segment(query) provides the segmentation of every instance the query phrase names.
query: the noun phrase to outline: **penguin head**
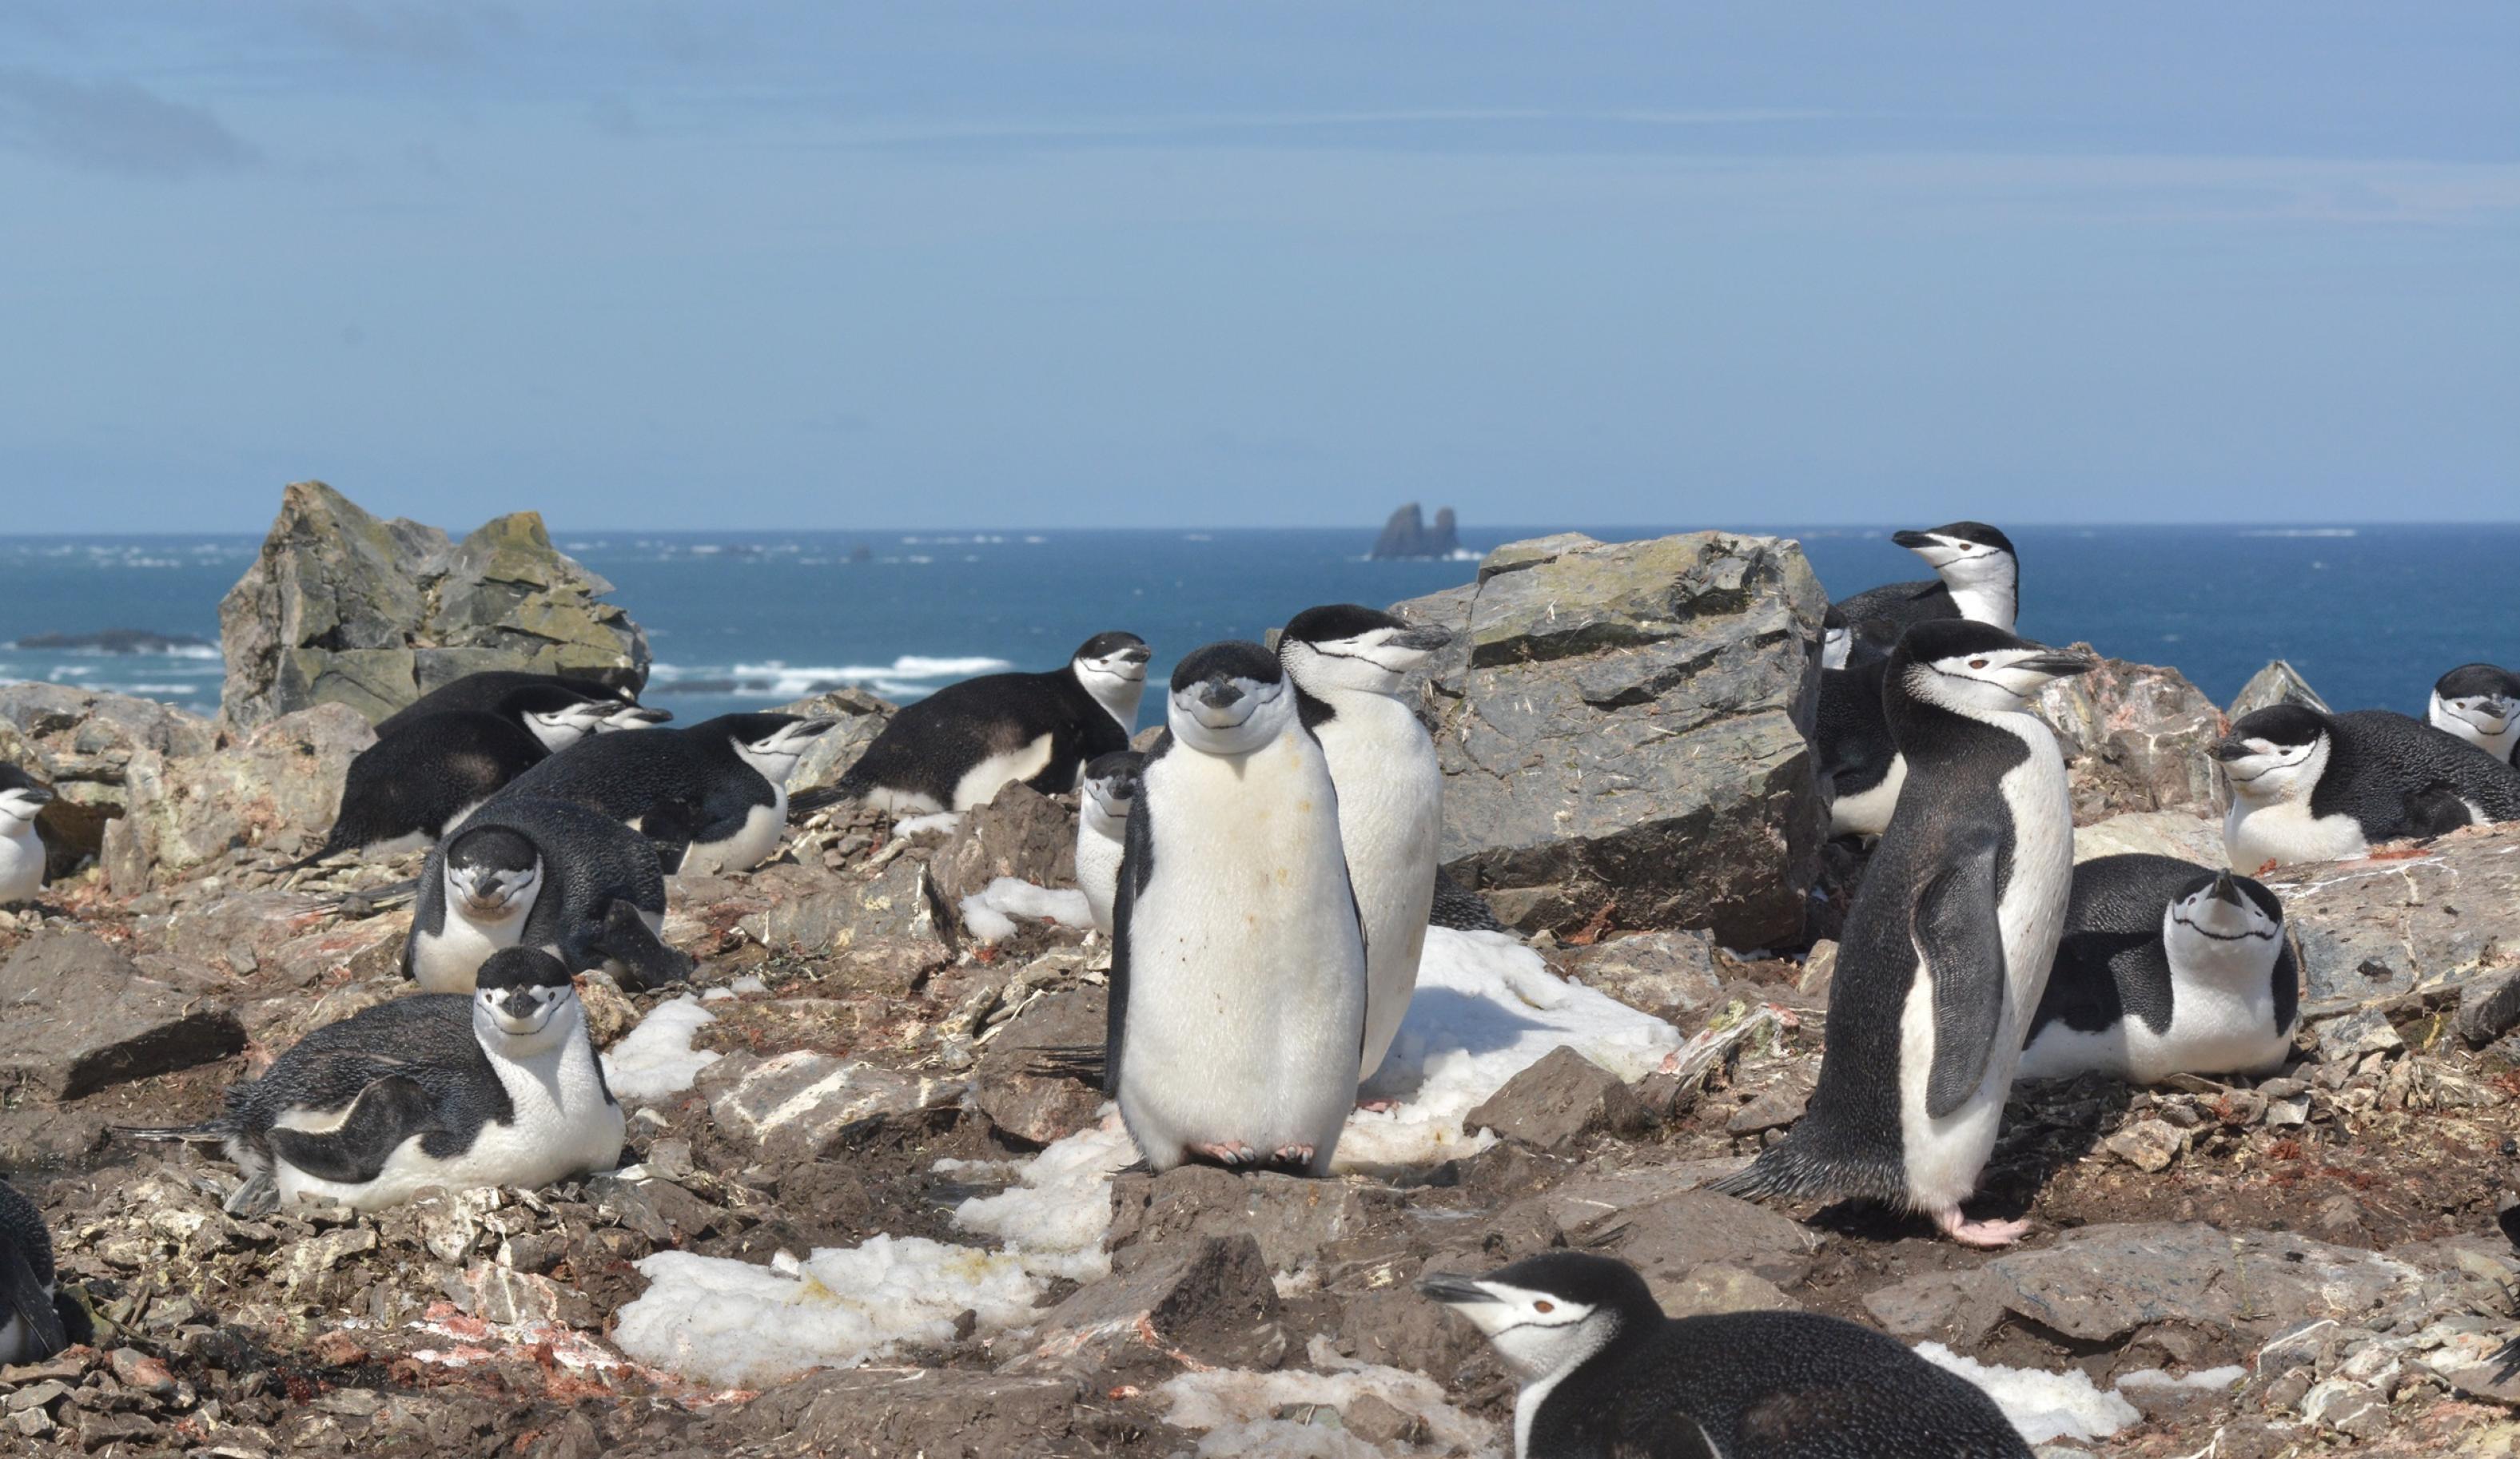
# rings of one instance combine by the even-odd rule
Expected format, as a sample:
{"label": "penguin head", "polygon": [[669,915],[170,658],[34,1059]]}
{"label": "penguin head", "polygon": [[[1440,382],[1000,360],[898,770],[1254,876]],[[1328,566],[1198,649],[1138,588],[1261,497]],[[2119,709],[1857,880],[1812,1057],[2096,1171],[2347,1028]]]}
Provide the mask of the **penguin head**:
{"label": "penguin head", "polygon": [[1880,618],[1848,619],[1840,607],[1832,604],[1823,616],[1822,668],[1843,669],[1858,661],[1871,662],[1884,658],[1895,647],[1900,636],[1900,625]]}
{"label": "penguin head", "polygon": [[1100,634],[1082,643],[1070,657],[1070,673],[1083,688],[1127,728],[1134,726],[1143,695],[1151,649],[1134,634],[1116,631]]}
{"label": "penguin head", "polygon": [[2201,874],[2183,886],[2164,909],[2163,936],[2173,968],[2205,972],[2228,968],[2264,971],[2279,950],[2282,933],[2282,908],[2274,894],[2256,880],[2223,871]]}
{"label": "penguin head", "polygon": [[2307,797],[2322,774],[2329,755],[2329,725],[2325,716],[2304,705],[2284,702],[2255,711],[2235,722],[2230,734],[2210,751],[2222,765],[2234,796],[2257,803]]}
{"label": "penguin head", "polygon": [[1122,822],[1128,818],[1134,800],[1137,775],[1143,765],[1143,753],[1132,750],[1120,750],[1097,757],[1084,767],[1083,781],[1086,809],[1105,822]]}
{"label": "penguin head", "polygon": [[56,798],[55,792],[16,766],[0,763],[0,823],[31,822],[44,807]]}
{"label": "penguin head", "polygon": [[634,702],[614,706],[596,727],[598,733],[649,728],[670,722],[672,718],[671,712],[638,704]]}
{"label": "penguin head", "polygon": [[2499,736],[2520,720],[2520,676],[2493,665],[2478,663],[2456,667],[2439,680],[2433,689],[2434,723],[2445,729],[2460,733],[2458,726],[2441,723],[2445,717],[2459,722],[2481,737]]}
{"label": "penguin head", "polygon": [[1595,1255],[1556,1251],[1522,1260],[1482,1277],[1436,1273],[1419,1278],[1418,1291],[1462,1314],[1476,1325],[1521,1383],[1528,1385],[1562,1375],[1594,1355],[1623,1331],[1646,1331],[1665,1320],[1642,1278],[1625,1262]]}
{"label": "penguin head", "polygon": [[2052,680],[2088,672],[2098,665],[2096,656],[2085,650],[2050,648],[1990,625],[1964,619],[1938,619],[1910,627],[1891,656],[1889,677],[1913,698],[1965,714],[1981,715],[2019,712]]}
{"label": "penguin head", "polygon": [[1893,535],[1892,542],[1921,556],[1949,586],[1991,584],[2011,585],[2017,578],[2017,555],[2006,535],[1990,525],[1973,521],[1958,521],[1926,531],[1905,530]]}
{"label": "penguin head", "polygon": [[1296,698],[1278,657],[1258,643],[1235,641],[1206,645],[1181,660],[1173,675],[1167,710],[1167,724],[1176,740],[1201,753],[1224,756],[1244,755],[1272,743],[1296,723]]}
{"label": "penguin head", "polygon": [[445,844],[443,879],[450,908],[472,922],[500,922],[523,916],[532,906],[544,880],[544,863],[538,848],[521,833],[505,826],[489,825],[461,830]]}
{"label": "penguin head", "polygon": [[723,716],[694,727],[685,732],[696,736],[719,738],[732,746],[738,757],[776,786],[782,786],[813,740],[836,726],[835,719],[807,719],[788,714],[761,713]]}
{"label": "penguin head", "polygon": [[556,753],[596,732],[609,713],[618,707],[618,702],[608,697],[597,697],[557,680],[518,687],[500,697],[496,712],[518,723],[541,741],[546,749]]}
{"label": "penguin head", "polygon": [[571,976],[559,957],[540,948],[511,947],[496,951],[482,963],[475,976],[474,1014],[476,1034],[513,1057],[536,1052],[569,1036],[584,1020]]}
{"label": "penguin head", "polygon": [[1452,640],[1450,631],[1437,627],[1413,625],[1397,616],[1357,604],[1334,604],[1309,608],[1288,621],[1278,642],[1279,656],[1297,685],[1317,696],[1337,689],[1397,695],[1407,676]]}

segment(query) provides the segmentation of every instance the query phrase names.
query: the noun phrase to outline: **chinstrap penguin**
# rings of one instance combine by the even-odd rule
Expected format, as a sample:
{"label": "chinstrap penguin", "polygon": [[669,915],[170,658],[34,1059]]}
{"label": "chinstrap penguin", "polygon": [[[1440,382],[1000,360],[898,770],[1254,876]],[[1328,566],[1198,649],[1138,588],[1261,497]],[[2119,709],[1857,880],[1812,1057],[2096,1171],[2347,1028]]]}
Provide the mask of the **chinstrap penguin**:
{"label": "chinstrap penguin", "polygon": [[1881,699],[1887,659],[1868,659],[1846,668],[1822,670],[1814,736],[1816,756],[1830,792],[1831,837],[1877,836],[1886,828],[1908,772],[1906,762],[1899,754]]}
{"label": "chinstrap penguin", "polygon": [[2072,806],[2056,738],[2029,705],[2046,683],[2093,668],[2092,654],[2045,647],[1985,624],[1950,619],[1911,627],[1887,664],[1884,708],[1910,773],[1845,922],[1830,998],[1823,1065],[1807,1112],[1785,1138],[1717,1188],[1738,1195],[1871,1199],[1919,1211],[1966,1245],[2007,1245],[2026,1228],[2019,1222],[1967,1222],[1960,1212],[1989,1156],[2031,1015],[2040,1001],[2060,935],[2072,878]]}
{"label": "chinstrap penguin", "polygon": [[2139,1084],[2156,1083],[2173,1075],[2270,1074],[2283,1065],[2299,1023],[2299,974],[2276,896],[2255,880],[2163,856],[2132,854],[2096,858],[2076,866],[2065,928],[2016,1073],[2021,1079],[2054,1079],[2096,1070]]}
{"label": "chinstrap penguin", "polygon": [[500,798],[476,813],[457,833],[432,851],[422,874],[404,957],[404,971],[429,993],[470,992],[477,969],[502,949],[525,947],[555,954],[571,972],[602,968],[635,991],[688,978],[693,959],[656,939],[666,907],[664,877],[651,843],[609,815],[572,803],[520,795]]}
{"label": "chinstrap penguin", "polygon": [[249,1217],[289,1203],[327,1198],[365,1211],[400,1204],[424,1187],[537,1186],[618,1166],[626,1123],[604,1079],[568,971],[553,956],[534,948],[510,948],[483,963],[474,993],[407,995],[316,1030],[281,1056],[262,1078],[230,1087],[220,1116],[202,1126],[125,1131],[147,1139],[218,1139],[246,1176],[225,1203],[230,1213]]}
{"label": "chinstrap penguin", "polygon": [[47,853],[36,824],[43,808],[56,798],[52,790],[17,766],[0,763],[0,905],[34,901],[44,883]]}
{"label": "chinstrap penguin", "polygon": [[2235,869],[2359,858],[2389,839],[2433,837],[2463,825],[2520,819],[2520,771],[2452,734],[2391,711],[2367,710],[2333,715],[2286,702],[2249,713],[2211,753],[2222,765],[2232,794],[2224,828],[2228,863]]}
{"label": "chinstrap penguin", "polygon": [[[1864,591],[1831,605],[1846,628],[1830,632],[1823,643],[1823,668],[1841,668],[1869,656],[1868,650],[1895,638],[1896,634],[1919,622],[1962,618],[2011,631],[2017,617],[2019,565],[2016,552],[2003,532],[1980,522],[1960,521],[1926,531],[1900,531],[1891,540],[1922,557],[1939,574],[1935,580],[1894,583]],[[1877,619],[1882,627],[1857,627]]]}
{"label": "chinstrap penguin", "polygon": [[1337,791],[1339,833],[1368,946],[1368,991],[1362,1077],[1371,1077],[1381,1065],[1412,999],[1431,907],[1442,828],[1443,775],[1432,738],[1400,695],[1410,674],[1452,639],[1449,630],[1418,626],[1366,606],[1343,604],[1310,608],[1288,621],[1278,644],[1279,655],[1297,691],[1300,718],[1320,745]]}
{"label": "chinstrap penguin", "polygon": [[1102,755],[1126,748],[1135,729],[1150,650],[1133,634],[1109,631],[1081,643],[1063,668],[1042,673],[1001,673],[956,683],[902,708],[837,783],[798,796],[793,809],[799,815],[851,799],[899,816],[960,813],[991,800],[1002,785],[1018,779],[1049,795],[1073,789],[1083,765]]}
{"label": "chinstrap penguin", "polygon": [[2427,715],[2430,724],[2474,745],[2506,764],[2520,764],[2520,675],[2492,664],[2473,663],[2449,671],[2434,685]]}
{"label": "chinstrap penguin", "polygon": [[1095,928],[1107,938],[1113,931],[1113,906],[1136,778],[1145,758],[1139,751],[1121,750],[1099,756],[1087,764],[1083,773],[1076,859],[1077,882],[1091,908]]}
{"label": "chinstrap penguin", "polygon": [[485,709],[450,710],[403,718],[352,760],[345,775],[339,811],[321,847],[293,864],[301,868],[341,853],[366,850],[387,855],[431,844],[452,830],[467,815],[531,767],[598,732],[618,701],[586,698],[578,691],[548,681],[515,686]]}
{"label": "chinstrap penguin", "polygon": [[374,727],[380,738],[411,720],[429,714],[466,710],[493,710],[509,694],[519,688],[554,685],[575,693],[584,700],[607,702],[610,707],[597,728],[604,731],[652,727],[671,721],[671,713],[640,704],[634,692],[627,687],[570,676],[495,669],[466,675],[425,694]]}
{"label": "chinstrap penguin", "polygon": [[94,1340],[85,1309],[57,1290],[58,1275],[50,1236],[40,1213],[31,1201],[5,1180],[0,1180],[0,1366],[37,1361],[51,1356],[70,1345]]}
{"label": "chinstrap penguin", "polygon": [[1664,1315],[1643,1279],[1625,1263],[1603,1256],[1558,1251],[1524,1259],[1482,1277],[1438,1273],[1419,1278],[1418,1291],[1467,1318],[1481,1331],[1519,1387],[1514,1412],[1514,1459],[2030,1459],[2032,1450],[1992,1399],[1967,1381],[1934,1366],[1896,1340],[1843,1319],[1802,1311],[1751,1310],[1673,1319]]}
{"label": "chinstrap penguin", "polygon": [[1300,721],[1295,691],[1277,657],[1257,643],[1224,641],[1183,658],[1171,681],[1166,732],[1147,755],[1131,814],[1115,909],[1104,1081],[1139,1150],[1157,1172],[1196,1158],[1232,1168],[1260,1167],[1326,1174],[1356,1091],[1365,1015],[1366,949],[1339,838],[1337,794],[1320,748]]}
{"label": "chinstrap penguin", "polygon": [[813,739],[832,728],[835,721],[763,712],[723,716],[681,729],[598,736],[571,747],[520,774],[499,798],[534,796],[581,803],[643,830],[673,873],[701,874],[749,869],[780,851],[788,814],[788,778]]}

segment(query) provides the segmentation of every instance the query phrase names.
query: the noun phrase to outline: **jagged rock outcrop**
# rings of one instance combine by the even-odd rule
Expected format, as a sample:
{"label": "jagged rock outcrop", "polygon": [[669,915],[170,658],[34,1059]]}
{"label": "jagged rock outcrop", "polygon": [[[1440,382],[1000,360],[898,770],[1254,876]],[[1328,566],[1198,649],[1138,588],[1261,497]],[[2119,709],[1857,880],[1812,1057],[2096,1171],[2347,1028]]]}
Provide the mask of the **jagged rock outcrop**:
{"label": "jagged rock outcrop", "polygon": [[847,686],[819,693],[780,706],[777,712],[835,721],[834,728],[814,739],[789,775],[788,782],[790,796],[837,782],[887,726],[899,707],[860,687]]}
{"label": "jagged rock outcrop", "polygon": [[265,848],[294,855],[311,848],[336,818],[349,763],[376,738],[366,720],[344,704],[325,703],[284,716],[245,732],[223,732],[216,744],[195,753],[172,755],[144,747],[133,752],[124,768],[124,813],[105,828],[99,858],[115,892],[126,897],[239,848]]}
{"label": "jagged rock outcrop", "polygon": [[50,875],[61,878],[87,858],[100,856],[108,821],[126,813],[130,803],[129,771],[135,756],[181,757],[208,754],[219,741],[214,723],[151,700],[45,683],[0,685],[0,759],[30,773],[53,787],[58,798],[43,811],[38,823],[47,843]]}
{"label": "jagged rock outcrop", "polygon": [[1476,583],[1396,605],[1399,615],[1455,629],[1456,641],[1424,672],[1421,708],[1434,733],[1445,775],[1445,868],[1485,895],[1501,919],[1526,932],[1709,927],[1728,947],[1756,947],[1796,941],[1825,824],[1808,743],[1818,689],[1818,642],[1826,597],[1793,542],[1708,532],[1612,546],[1573,533],[1504,546],[1482,562]]}
{"label": "jagged rock outcrop", "polygon": [[2328,705],[2288,661],[2278,659],[2271,661],[2249,680],[2228,709],[2228,719],[2236,720],[2251,712],[2290,700],[2323,712],[2328,712]]}
{"label": "jagged rock outcrop", "polygon": [[2218,814],[2222,806],[2214,763],[2206,753],[2228,728],[2213,701],[2175,669],[2105,658],[2092,674],[2052,682],[2042,691],[2037,707],[2057,733],[2068,767],[2078,826],[2123,814],[2185,807]]}
{"label": "jagged rock outcrop", "polygon": [[1455,512],[1452,508],[1439,508],[1431,527],[1424,521],[1419,504],[1412,502],[1391,514],[1371,554],[1375,559],[1447,557],[1460,551]]}
{"label": "jagged rock outcrop", "polygon": [[645,636],[623,608],[598,600],[611,586],[553,548],[538,512],[518,512],[488,522],[458,543],[436,528],[401,519],[381,521],[321,481],[292,483],[257,560],[221,603],[224,719],[246,730],[322,702],[345,703],[373,724],[453,679],[488,668],[563,672],[636,688],[645,683],[650,657]]}
{"label": "jagged rock outcrop", "polygon": [[2302,955],[2304,1004],[2367,1002],[2416,991],[2456,987],[2493,971],[2520,965],[2520,843],[2510,825],[2468,827],[2430,842],[2405,858],[2283,866],[2259,878],[2283,901],[2288,932]]}

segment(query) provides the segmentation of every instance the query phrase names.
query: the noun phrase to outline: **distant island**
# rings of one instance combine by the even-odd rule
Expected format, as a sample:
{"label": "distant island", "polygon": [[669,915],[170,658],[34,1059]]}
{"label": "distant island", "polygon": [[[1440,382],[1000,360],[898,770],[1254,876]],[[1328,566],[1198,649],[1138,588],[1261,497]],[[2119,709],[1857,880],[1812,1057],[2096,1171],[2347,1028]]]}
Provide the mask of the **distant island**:
{"label": "distant island", "polygon": [[16,641],[12,646],[20,649],[116,654],[153,653],[183,653],[215,649],[215,645],[200,638],[125,628],[114,628],[87,634],[45,634],[26,636]]}
{"label": "distant island", "polygon": [[1425,523],[1419,504],[1412,502],[1391,514],[1370,555],[1375,559],[1451,557],[1461,552],[1454,509],[1448,507],[1438,510],[1431,528]]}

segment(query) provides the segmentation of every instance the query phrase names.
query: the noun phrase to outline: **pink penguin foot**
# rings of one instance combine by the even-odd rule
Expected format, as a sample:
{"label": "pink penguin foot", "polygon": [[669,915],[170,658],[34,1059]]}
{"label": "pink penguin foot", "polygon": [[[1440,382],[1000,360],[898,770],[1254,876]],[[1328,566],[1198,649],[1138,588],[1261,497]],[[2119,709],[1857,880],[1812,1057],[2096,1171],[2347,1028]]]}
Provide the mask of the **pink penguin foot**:
{"label": "pink penguin foot", "polygon": [[1193,1154],[1229,1169],[1238,1169],[1258,1163],[1260,1156],[1249,1144],[1240,1141],[1193,1144],[1189,1148]]}
{"label": "pink penguin foot", "polygon": [[1294,1171],[1308,1171],[1315,1161],[1316,1146],[1308,1144],[1283,1145],[1272,1153],[1271,1159],[1274,1164]]}
{"label": "pink penguin foot", "polygon": [[2028,1220],[1997,1220],[1971,1221],[1965,1219],[1958,1207],[1946,1211],[1934,1213],[1933,1217],[1938,1227],[1955,1242],[1974,1248],[1997,1249],[2013,1245],[2030,1231]]}
{"label": "pink penguin foot", "polygon": [[1396,1098],[1380,1097],[1370,1099],[1360,1099],[1356,1105],[1357,1111],[1369,1113],[1382,1113],[1390,1111],[1400,1106]]}

